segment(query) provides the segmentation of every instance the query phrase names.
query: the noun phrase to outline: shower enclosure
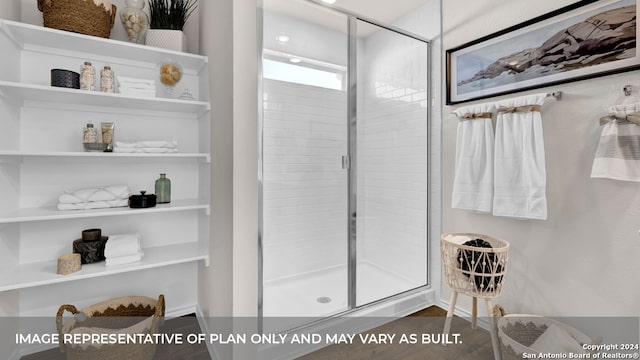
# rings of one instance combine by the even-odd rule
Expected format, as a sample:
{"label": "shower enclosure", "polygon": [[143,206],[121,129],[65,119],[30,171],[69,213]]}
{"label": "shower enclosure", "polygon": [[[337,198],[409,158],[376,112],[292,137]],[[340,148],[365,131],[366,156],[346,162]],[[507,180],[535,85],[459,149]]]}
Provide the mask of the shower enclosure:
{"label": "shower enclosure", "polygon": [[385,27],[350,14],[303,0],[263,0],[261,148],[260,160],[261,200],[260,246],[261,252],[261,314],[265,317],[324,317],[348,312],[428,285],[428,197],[429,42],[394,28]]}

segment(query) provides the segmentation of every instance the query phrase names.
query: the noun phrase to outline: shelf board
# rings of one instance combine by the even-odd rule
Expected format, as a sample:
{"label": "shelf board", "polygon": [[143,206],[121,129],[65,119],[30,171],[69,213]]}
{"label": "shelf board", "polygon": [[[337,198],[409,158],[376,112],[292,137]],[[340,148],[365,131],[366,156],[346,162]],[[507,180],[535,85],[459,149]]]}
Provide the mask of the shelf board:
{"label": "shelf board", "polygon": [[81,270],[75,273],[67,275],[60,275],[56,274],[57,261],[38,262],[21,264],[10,271],[3,272],[0,276],[0,291],[5,291],[86,279],[154,268],[203,260],[208,267],[209,259],[208,251],[205,246],[198,243],[191,243],[147,248],[143,249],[144,255],[141,262],[107,267],[104,262],[83,265]]}
{"label": "shelf board", "polygon": [[129,59],[145,62],[158,63],[168,58],[178,62],[184,68],[199,71],[207,64],[208,60],[206,56],[199,55],[164,49],[126,42],[81,34],[13,21],[0,20],[0,27],[4,33],[22,48],[26,45],[33,45],[52,49],[52,53],[57,53],[61,50],[92,54],[105,57],[113,57],[116,53],[118,58]]}
{"label": "shelf board", "polygon": [[45,101],[59,104],[74,105],[82,105],[123,108],[128,109],[138,109],[154,111],[160,111],[180,113],[190,113],[198,115],[202,114],[210,110],[210,103],[206,102],[156,97],[152,98],[136,97],[130,97],[115,93],[106,93],[98,91],[91,91],[22,83],[7,81],[0,81],[0,95],[11,96],[20,99],[40,102]]}
{"label": "shelf board", "polygon": [[17,223],[34,221],[57,220],[88,218],[115,216],[127,216],[143,214],[195,210],[204,210],[209,211],[209,204],[199,200],[192,200],[174,200],[169,204],[159,204],[155,207],[150,208],[134,209],[126,207],[86,210],[68,210],[62,211],[57,209],[57,207],[25,208],[14,211],[4,212],[0,213],[0,224],[7,223]]}
{"label": "shelf board", "polygon": [[192,159],[201,160],[206,162],[210,162],[210,155],[207,153],[119,153],[111,152],[107,153],[103,152],[52,152],[30,151],[0,151],[0,157],[15,157],[19,158],[30,157],[57,157],[80,158],[94,158],[103,159],[116,158],[161,159]]}

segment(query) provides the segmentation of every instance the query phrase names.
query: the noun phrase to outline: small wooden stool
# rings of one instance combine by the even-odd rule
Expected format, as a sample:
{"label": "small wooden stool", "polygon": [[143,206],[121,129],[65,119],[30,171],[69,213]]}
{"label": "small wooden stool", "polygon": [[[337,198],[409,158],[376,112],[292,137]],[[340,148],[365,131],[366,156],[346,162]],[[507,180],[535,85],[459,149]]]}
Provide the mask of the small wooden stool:
{"label": "small wooden stool", "polygon": [[[441,237],[441,251],[445,279],[452,291],[443,333],[449,334],[458,294],[461,293],[472,297],[472,328],[477,329],[477,298],[485,299],[488,317],[490,321],[490,330],[494,355],[495,360],[501,360],[500,351],[493,313],[492,299],[500,294],[507,265],[509,242],[486,235],[471,233],[444,233]],[[490,244],[492,247],[484,247],[465,245],[466,241],[480,239]]]}

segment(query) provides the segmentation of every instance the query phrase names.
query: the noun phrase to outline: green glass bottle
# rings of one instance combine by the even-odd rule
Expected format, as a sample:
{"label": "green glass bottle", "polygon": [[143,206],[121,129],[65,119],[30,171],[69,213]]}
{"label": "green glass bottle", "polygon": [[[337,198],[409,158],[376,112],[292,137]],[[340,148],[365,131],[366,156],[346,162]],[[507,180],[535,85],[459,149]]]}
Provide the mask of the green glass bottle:
{"label": "green glass bottle", "polygon": [[171,183],[170,179],[166,178],[166,174],[161,172],[160,178],[155,181],[155,194],[157,197],[157,203],[161,204],[162,203],[170,203],[171,193]]}

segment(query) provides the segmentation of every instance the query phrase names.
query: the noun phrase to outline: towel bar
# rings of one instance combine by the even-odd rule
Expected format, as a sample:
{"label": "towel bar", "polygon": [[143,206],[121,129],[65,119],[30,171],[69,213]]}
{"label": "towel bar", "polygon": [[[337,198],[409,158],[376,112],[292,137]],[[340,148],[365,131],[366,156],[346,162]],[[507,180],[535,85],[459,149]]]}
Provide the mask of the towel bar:
{"label": "towel bar", "polygon": [[557,100],[561,100],[563,92],[561,91],[557,91],[555,92],[547,93],[547,98],[549,97],[553,97]]}

